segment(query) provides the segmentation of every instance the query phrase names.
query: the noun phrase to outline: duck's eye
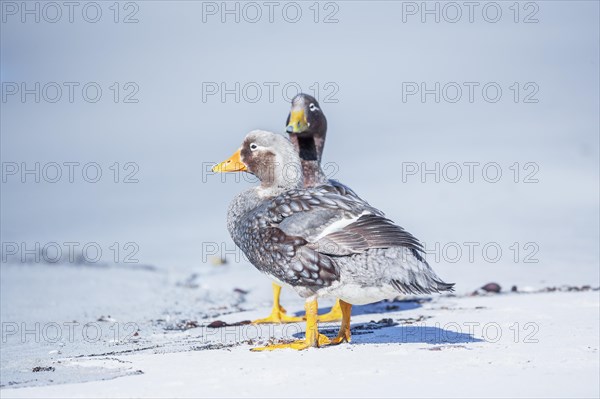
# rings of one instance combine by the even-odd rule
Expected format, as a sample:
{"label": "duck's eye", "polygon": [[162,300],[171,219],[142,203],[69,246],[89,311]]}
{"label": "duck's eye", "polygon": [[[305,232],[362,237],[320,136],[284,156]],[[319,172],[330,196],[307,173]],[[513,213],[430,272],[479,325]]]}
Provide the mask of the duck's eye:
{"label": "duck's eye", "polygon": [[254,143],[251,143],[253,144],[250,144],[250,148],[253,152],[254,151],[259,147]]}
{"label": "duck's eye", "polygon": [[318,109],[314,104],[315,103],[310,103],[309,106],[309,110],[313,112]]}

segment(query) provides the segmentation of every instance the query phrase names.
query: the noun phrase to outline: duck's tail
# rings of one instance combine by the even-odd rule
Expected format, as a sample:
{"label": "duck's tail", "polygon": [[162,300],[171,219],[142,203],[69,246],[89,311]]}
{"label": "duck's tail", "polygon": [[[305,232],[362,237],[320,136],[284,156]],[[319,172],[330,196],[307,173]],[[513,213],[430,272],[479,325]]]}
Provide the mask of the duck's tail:
{"label": "duck's tail", "polygon": [[423,257],[416,251],[412,249],[411,253],[414,257],[412,262],[407,262],[406,267],[400,278],[395,278],[391,280],[391,285],[401,293],[406,294],[424,294],[450,292],[454,291],[454,283],[446,283],[439,277],[436,274]]}
{"label": "duck's tail", "polygon": [[423,284],[419,282],[415,281],[411,282],[406,282],[399,280],[392,280],[391,284],[395,288],[402,294],[410,294],[414,295],[421,294],[440,293],[447,292],[453,292],[455,283],[447,283],[443,281],[436,279],[431,279],[427,284]]}

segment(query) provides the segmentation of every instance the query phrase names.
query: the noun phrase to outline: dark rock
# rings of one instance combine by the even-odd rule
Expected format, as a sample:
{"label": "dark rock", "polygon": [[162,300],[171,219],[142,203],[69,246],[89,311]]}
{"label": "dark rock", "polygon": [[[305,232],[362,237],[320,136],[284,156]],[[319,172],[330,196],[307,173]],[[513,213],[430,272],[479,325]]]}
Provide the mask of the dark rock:
{"label": "dark rock", "polygon": [[32,368],[32,372],[54,372],[55,370],[55,368],[51,366],[44,367],[40,366],[39,366]]}
{"label": "dark rock", "polygon": [[251,320],[240,321],[242,322],[228,323],[220,320],[216,320],[212,322],[206,327],[211,328],[217,328],[241,326],[244,325],[251,324]]}
{"label": "dark rock", "polygon": [[492,282],[487,284],[480,288],[486,292],[493,293],[499,293],[501,290],[501,288],[499,284],[495,283]]}
{"label": "dark rock", "polygon": [[219,320],[216,320],[212,322],[206,327],[211,328],[219,328],[227,326],[227,323],[223,321]]}

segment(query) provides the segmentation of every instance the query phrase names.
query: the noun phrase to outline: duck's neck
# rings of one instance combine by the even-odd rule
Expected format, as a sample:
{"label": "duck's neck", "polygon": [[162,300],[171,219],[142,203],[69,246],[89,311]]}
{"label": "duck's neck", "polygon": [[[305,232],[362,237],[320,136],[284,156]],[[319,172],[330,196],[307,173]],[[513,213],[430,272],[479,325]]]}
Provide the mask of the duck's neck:
{"label": "duck's neck", "polygon": [[306,161],[302,160],[302,169],[304,177],[304,187],[314,187],[327,182],[327,178],[322,170],[318,161]]}
{"label": "duck's neck", "polygon": [[269,165],[261,171],[260,176],[261,183],[257,190],[258,195],[263,199],[272,198],[290,190],[303,187],[303,182],[302,165],[296,154],[292,153],[294,160],[289,159],[286,161],[280,159],[276,160],[274,164]]}
{"label": "duck's neck", "polygon": [[273,198],[290,190],[301,188],[303,184],[293,185],[271,185],[261,184],[260,186],[256,187],[256,191],[258,195],[261,199],[268,199]]}
{"label": "duck's neck", "polygon": [[325,139],[325,136],[320,134],[307,137],[295,136],[295,140],[292,140],[296,146],[301,160],[302,170],[304,178],[304,187],[313,187],[328,181],[321,167],[321,159],[323,151]]}
{"label": "duck's neck", "polygon": [[231,236],[237,244],[236,225],[243,216],[253,209],[254,209],[261,203],[261,198],[259,197],[257,187],[253,187],[236,195],[230,204],[228,209],[227,220],[227,226]]}

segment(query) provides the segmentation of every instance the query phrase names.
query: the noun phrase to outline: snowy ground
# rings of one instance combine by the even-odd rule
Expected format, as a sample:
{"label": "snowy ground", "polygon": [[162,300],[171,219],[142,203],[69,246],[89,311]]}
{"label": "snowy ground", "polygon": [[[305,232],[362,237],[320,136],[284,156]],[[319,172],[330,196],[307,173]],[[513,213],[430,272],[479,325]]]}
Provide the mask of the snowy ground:
{"label": "snowy ground", "polygon": [[[233,324],[267,315],[270,295],[268,281],[247,265],[205,266],[194,272],[182,269],[104,267],[53,265],[4,265],[2,272],[2,397],[94,397],[295,396],[377,396],[478,396],[599,397],[599,294],[598,290],[568,291],[567,286],[553,292],[539,292],[540,288],[530,287],[528,292],[511,293],[508,286],[502,294],[469,295],[470,289],[459,289],[456,296],[410,298],[354,308],[352,344],[298,352],[253,353],[248,350],[271,339],[289,339],[302,334],[302,324],[254,326],[245,324],[218,328],[207,327],[216,320]],[[282,298],[290,311],[302,309],[302,302],[291,292]],[[336,335],[336,323],[320,326],[326,335]],[[27,283],[28,291],[23,291],[16,282]]]}

